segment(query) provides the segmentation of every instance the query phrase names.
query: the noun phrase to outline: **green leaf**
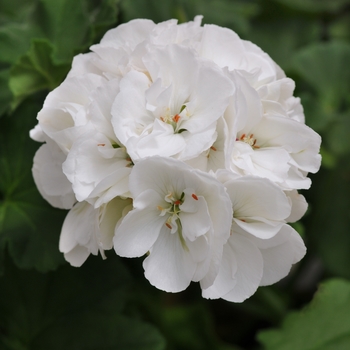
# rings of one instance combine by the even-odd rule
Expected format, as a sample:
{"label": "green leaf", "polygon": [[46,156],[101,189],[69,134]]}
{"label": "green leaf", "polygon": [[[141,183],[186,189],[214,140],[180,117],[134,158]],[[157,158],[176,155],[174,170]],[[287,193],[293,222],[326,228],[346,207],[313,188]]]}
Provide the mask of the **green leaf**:
{"label": "green leaf", "polygon": [[333,154],[323,147],[321,145],[320,153],[322,157],[322,167],[324,167],[330,169],[335,169],[337,164],[337,158]]}
{"label": "green leaf", "polygon": [[12,94],[9,88],[8,83],[10,75],[10,74],[9,70],[3,70],[1,71],[0,72],[0,117],[9,109],[12,98]]}
{"label": "green leaf", "polygon": [[316,250],[317,255],[321,258],[326,270],[338,276],[350,278],[350,272],[349,268],[350,264],[350,218],[349,214],[350,202],[350,183],[349,179],[350,167],[349,156],[338,158],[337,166],[330,171],[323,169],[316,175],[311,188],[307,194],[312,204],[312,215],[305,218],[306,232],[309,246]]}
{"label": "green leaf", "polygon": [[[30,44],[32,38],[47,38],[53,46],[52,57],[55,63],[65,63],[70,64],[74,54],[84,51],[112,25],[115,25],[117,20],[117,4],[119,0],[103,0],[99,1],[79,0],[75,1],[65,0],[33,0],[29,1],[24,0],[4,1],[4,3],[8,5],[3,8],[3,24],[0,17],[0,62],[13,63],[22,55],[26,53],[29,48]],[[19,7],[21,11],[17,10]]]}
{"label": "green leaf", "polygon": [[12,67],[10,75],[9,85],[14,97],[13,108],[17,107],[24,98],[32,94],[41,90],[50,90],[56,87],[63,79],[69,70],[69,66],[64,64],[55,64],[52,59],[53,46],[45,39],[33,39],[29,51],[19,59],[19,61]]}
{"label": "green leaf", "polygon": [[90,38],[91,41],[94,42],[102,37],[108,29],[110,29],[112,26],[115,27],[117,23],[118,9],[119,0],[105,0],[101,1],[95,1],[95,5],[93,1],[88,1],[87,5],[92,7],[89,10],[91,27]]}
{"label": "green leaf", "polygon": [[321,286],[310,305],[301,311],[290,313],[286,318],[282,325],[281,329],[263,331],[259,333],[258,338],[265,347],[266,350],[296,350],[345,350],[350,348],[350,282],[338,279],[334,279],[326,282]]}
{"label": "green leaf", "polygon": [[338,117],[338,112],[335,106],[325,101],[320,99],[319,95],[314,93],[309,89],[300,93],[301,102],[304,109],[306,124],[316,131],[320,132],[328,130],[329,125]]}
{"label": "green leaf", "polygon": [[12,64],[23,54],[29,49],[30,45],[30,41],[32,37],[39,36],[40,34],[39,30],[35,27],[27,23],[10,23],[0,27],[0,53],[1,51],[0,61],[5,63]]}
{"label": "green leaf", "polygon": [[330,149],[334,154],[341,155],[350,153],[350,140],[349,136],[350,126],[350,109],[348,113],[338,117],[334,122],[329,131],[326,135],[327,139]]}
{"label": "green leaf", "polygon": [[232,1],[220,0],[194,0],[188,1],[184,0],[164,1],[160,2],[156,0],[123,0],[121,3],[122,12],[124,21],[128,21],[135,18],[147,18],[151,19],[157,23],[163,21],[173,18],[177,18],[180,22],[191,21],[196,15],[200,14],[204,16],[203,22],[208,23],[214,23],[218,25],[230,27],[241,32],[246,32],[249,26],[248,19],[256,15],[259,10],[259,6],[256,0],[247,1],[237,0]]}
{"label": "green leaf", "polygon": [[[132,297],[135,304],[139,306],[146,314],[147,319],[150,319],[160,330],[168,342],[167,350],[238,350],[238,348],[226,343],[219,339],[214,329],[213,318],[209,306],[209,302],[202,299],[198,301],[200,294],[199,286],[192,284],[185,292],[178,294],[165,293],[150,286],[147,280],[141,279],[137,284],[133,291]],[[226,328],[220,333],[231,334],[231,324],[225,324]],[[233,334],[238,336],[238,332]],[[140,275],[144,272],[139,271]]]}
{"label": "green leaf", "polygon": [[96,350],[160,350],[164,349],[164,340],[155,328],[143,322],[126,316],[123,311],[127,300],[131,280],[120,259],[113,253],[105,262],[99,257],[92,257],[79,269],[66,265],[53,272],[44,275],[31,271],[24,272],[17,269],[9,262],[6,266],[6,275],[0,279],[0,312],[2,316],[0,322],[2,331],[0,335],[0,343],[6,344],[9,349],[46,350],[81,350],[85,349]]}
{"label": "green leaf", "polygon": [[178,305],[175,307],[164,308],[163,317],[164,326],[167,327],[167,331],[169,342],[172,346],[172,349],[190,349],[194,350],[211,349],[219,349],[219,344],[212,331],[211,319],[207,309],[204,306],[204,304],[196,304],[192,305],[188,305],[184,306]]}
{"label": "green leaf", "polygon": [[[232,1],[222,0],[198,0],[193,2],[195,3],[193,15],[200,14],[204,15],[203,22],[206,23],[211,23],[222,26],[231,28],[241,34],[247,33],[250,27],[249,20],[258,14],[260,8],[258,2],[254,1],[244,1],[236,0]],[[188,19],[192,21],[192,18]]]}
{"label": "green leaf", "polygon": [[75,51],[76,50],[87,44],[89,24],[89,18],[85,4],[87,1],[79,0],[74,1],[68,0],[40,0],[40,5],[37,12],[42,29],[53,44],[55,61],[59,63],[66,62],[70,62]]}
{"label": "green leaf", "polygon": [[93,42],[97,36],[101,36],[111,25],[116,23],[117,19],[117,6],[118,0],[106,0],[98,1],[78,0],[74,1],[68,0],[40,0],[38,10],[36,14],[43,31],[54,45],[53,59],[55,63],[70,63],[74,55],[86,50]]}
{"label": "green leaf", "polygon": [[335,12],[339,11],[347,5],[349,4],[348,0],[292,0],[273,0],[283,4],[293,9],[300,10],[308,12],[320,13],[325,12]]}
{"label": "green leaf", "polygon": [[329,28],[330,36],[334,39],[338,39],[347,40],[349,43],[350,37],[350,14],[348,13],[344,13],[342,17],[338,17],[330,24]]}
{"label": "green leaf", "polygon": [[319,93],[320,97],[320,101],[324,106],[325,109],[337,110],[342,106],[344,102],[350,103],[349,93],[350,89],[350,72],[349,68],[350,56],[350,44],[341,42],[332,42],[328,43],[322,43],[311,45],[300,51],[296,54],[293,60],[293,66],[297,73]]}
{"label": "green leaf", "polygon": [[[289,17],[285,14],[281,13],[280,16],[271,18],[269,13],[265,15],[262,15],[252,23],[251,28],[246,38],[260,47],[271,56],[273,60],[285,70],[291,69],[292,60],[291,59],[297,50],[304,46],[309,44],[318,39],[320,30],[318,20],[307,18],[302,19],[298,18]],[[271,11],[282,11],[277,7],[271,6]]]}
{"label": "green leaf", "polygon": [[30,16],[34,10],[38,0],[4,0],[0,2],[0,25],[11,22],[23,23],[23,22],[27,21]]}
{"label": "green leaf", "polygon": [[160,22],[172,18],[172,12],[174,8],[172,3],[173,1],[142,0],[123,0],[120,5],[123,16],[123,21],[126,22],[136,18],[147,18],[152,20],[156,22]]}
{"label": "green leaf", "polygon": [[85,0],[72,1],[68,0],[53,1],[49,0],[37,0],[26,13],[28,17],[24,19],[23,23],[12,22],[6,23],[0,29],[0,61],[9,64],[16,63],[11,67],[10,87],[14,97],[12,104],[12,109],[16,108],[26,97],[40,90],[51,90],[59,85],[69,70],[74,55],[85,51],[97,37],[102,35],[111,25],[116,23],[117,15],[117,0],[104,0],[96,3]]}
{"label": "green leaf", "polygon": [[47,271],[57,268],[64,260],[58,250],[58,241],[59,235],[66,211],[52,208],[41,196],[36,188],[32,177],[31,170],[34,154],[40,145],[29,138],[29,131],[36,123],[35,118],[42,102],[38,104],[28,101],[11,116],[3,117],[0,121],[0,243],[1,255],[6,245],[17,266],[24,268],[35,268],[41,271]]}

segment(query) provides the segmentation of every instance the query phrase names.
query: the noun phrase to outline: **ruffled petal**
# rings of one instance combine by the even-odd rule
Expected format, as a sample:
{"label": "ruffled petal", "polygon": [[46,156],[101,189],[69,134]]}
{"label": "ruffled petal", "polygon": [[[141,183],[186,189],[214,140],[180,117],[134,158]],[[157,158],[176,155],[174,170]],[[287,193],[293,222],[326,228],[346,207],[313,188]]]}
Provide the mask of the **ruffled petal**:
{"label": "ruffled petal", "polygon": [[153,285],[159,289],[169,292],[178,292],[187,288],[191,281],[195,272],[197,263],[193,261],[191,254],[182,245],[180,240],[176,234],[172,234],[165,228],[163,228],[148,257],[144,260],[143,265],[146,277],[150,282]]}

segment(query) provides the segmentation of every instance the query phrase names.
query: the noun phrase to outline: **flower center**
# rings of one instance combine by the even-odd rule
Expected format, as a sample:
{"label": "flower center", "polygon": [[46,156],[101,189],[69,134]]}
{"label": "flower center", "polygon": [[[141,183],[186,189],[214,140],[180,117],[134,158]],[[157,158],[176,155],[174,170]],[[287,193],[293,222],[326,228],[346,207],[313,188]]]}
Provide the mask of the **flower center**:
{"label": "flower center", "polygon": [[160,216],[164,216],[165,214],[169,215],[167,220],[166,221],[165,225],[171,230],[171,233],[175,233],[178,229],[181,224],[180,221],[179,214],[181,210],[179,206],[183,203],[184,197],[184,193],[182,193],[179,199],[178,199],[174,197],[172,192],[171,192],[165,196],[165,201],[169,203],[170,204],[168,208],[164,208],[161,206],[157,206],[157,209],[161,211]]}
{"label": "flower center", "polygon": [[167,111],[164,116],[160,116],[160,120],[172,126],[174,130],[175,133],[180,133],[184,131],[185,131],[185,129],[181,129],[180,126],[181,122],[188,119],[190,117],[189,116],[186,110],[186,106],[184,104],[181,108],[179,113],[174,115],[171,115],[169,109],[167,109]]}
{"label": "flower center", "polygon": [[256,145],[257,139],[253,137],[255,136],[252,134],[251,134],[247,136],[246,134],[242,134],[241,137],[236,139],[236,141],[241,141],[246,143],[252,147],[252,148],[256,149],[260,148],[260,147]]}
{"label": "flower center", "polygon": [[[181,213],[180,205],[184,204],[185,194],[183,191],[180,198],[175,198],[171,192],[164,197],[165,201],[169,203],[169,208],[164,208],[161,206],[157,206],[157,208],[160,212],[160,216],[164,216],[164,215],[168,214],[168,217],[164,225],[171,230],[171,233],[175,233],[178,232],[179,238],[184,249],[188,250],[187,246],[182,233],[182,226],[179,214]],[[198,196],[194,193],[190,196],[196,201],[198,201]]]}

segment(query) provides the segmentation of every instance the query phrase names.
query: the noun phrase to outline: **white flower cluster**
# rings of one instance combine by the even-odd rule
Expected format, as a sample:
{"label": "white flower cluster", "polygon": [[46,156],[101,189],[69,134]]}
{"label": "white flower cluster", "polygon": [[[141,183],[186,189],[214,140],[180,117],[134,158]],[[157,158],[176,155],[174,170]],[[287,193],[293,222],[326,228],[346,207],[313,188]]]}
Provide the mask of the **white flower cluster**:
{"label": "white flower cluster", "polygon": [[231,30],[213,25],[201,25],[201,16],[197,16],[194,21],[178,25],[176,19],[157,24],[149,20],[140,19],[129,22],[107,32],[100,43],[91,47],[91,53],[76,55],[70,72],[64,82],[48,95],[38,117],[38,124],[31,132],[31,138],[44,143],[35,155],[33,173],[36,184],[43,197],[55,207],[70,209],[62,228],[59,249],[72,266],[81,266],[89,255],[114,248],[121,257],[138,257],[147,255],[143,263],[146,278],[157,288],[170,292],[185,290],[192,281],[199,281],[205,298],[221,298],[238,303],[251,296],[259,286],[272,284],[286,276],[292,265],[305,255],[305,246],[297,232],[286,223],[298,220],[306,212],[307,202],[296,190],[309,188],[310,180],[306,174],[318,172],[320,164],[320,136],[304,124],[303,110],[299,99],[293,96],[294,84],[265,52],[250,42],[242,40]]}

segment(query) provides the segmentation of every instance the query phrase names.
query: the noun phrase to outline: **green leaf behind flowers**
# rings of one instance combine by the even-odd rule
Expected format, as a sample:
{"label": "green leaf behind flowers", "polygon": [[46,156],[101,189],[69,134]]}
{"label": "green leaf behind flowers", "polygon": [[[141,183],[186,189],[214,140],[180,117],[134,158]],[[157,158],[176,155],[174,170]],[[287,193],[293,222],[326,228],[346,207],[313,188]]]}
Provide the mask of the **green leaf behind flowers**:
{"label": "green leaf behind flowers", "polygon": [[29,100],[14,113],[11,117],[7,116],[0,119],[0,256],[7,245],[10,254],[18,267],[25,268],[35,268],[42,272],[54,269],[64,262],[62,255],[58,250],[58,238],[66,211],[53,208],[42,198],[37,189],[32,177],[31,169],[34,155],[40,145],[29,138],[29,131],[34,125],[36,115],[41,106]]}
{"label": "green leaf behind flowers", "polygon": [[292,0],[273,0],[279,2],[291,8],[292,9],[299,10],[307,12],[315,13],[330,12],[334,12],[339,11],[347,5],[349,4],[348,0]]}
{"label": "green leaf behind flowers", "polygon": [[102,261],[101,257],[91,257],[79,270],[67,265],[60,267],[57,271],[44,274],[32,271],[25,272],[18,269],[8,261],[5,275],[0,280],[0,312],[2,316],[0,320],[1,331],[0,340],[1,349],[54,350],[81,350],[85,349],[98,350],[162,350],[165,346],[164,339],[155,328],[144,322],[125,315],[124,311],[130,287],[131,279],[129,274],[117,256],[111,255],[106,261]]}
{"label": "green leaf behind flowers", "polygon": [[350,339],[350,282],[339,279],[334,279],[326,282],[321,286],[310,305],[301,311],[290,313],[284,321],[280,329],[269,330],[260,332],[258,338],[266,350],[345,350],[349,349]]}
{"label": "green leaf behind flowers", "polygon": [[45,39],[33,39],[31,46],[28,52],[20,58],[18,62],[12,67],[10,75],[9,85],[14,96],[14,100],[12,105],[15,109],[23,99],[28,96],[42,90],[52,90],[60,83],[68,72],[70,66],[66,64],[55,64],[52,59],[53,47],[51,43]]}
{"label": "green leaf behind flowers", "polygon": [[318,92],[321,102],[327,107],[335,110],[341,107],[344,101],[350,104],[350,99],[349,95],[350,87],[350,72],[349,68],[350,56],[350,43],[333,41],[328,43],[320,43],[311,45],[301,50],[295,55],[293,65],[296,71],[300,74],[302,78],[312,86],[314,90]]}

